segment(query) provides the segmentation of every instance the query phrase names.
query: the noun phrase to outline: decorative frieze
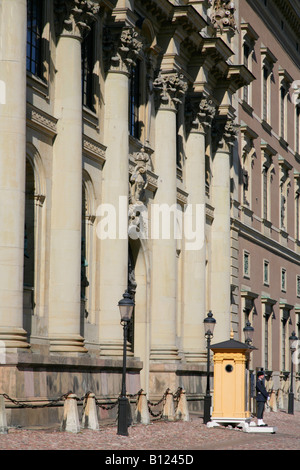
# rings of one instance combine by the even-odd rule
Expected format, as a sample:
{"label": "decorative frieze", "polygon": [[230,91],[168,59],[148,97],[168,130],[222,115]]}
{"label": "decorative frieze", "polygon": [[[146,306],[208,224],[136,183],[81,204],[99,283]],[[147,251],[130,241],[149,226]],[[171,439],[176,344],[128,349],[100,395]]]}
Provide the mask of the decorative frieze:
{"label": "decorative frieze", "polygon": [[121,72],[131,74],[131,68],[136,65],[137,58],[143,46],[143,44],[137,32],[132,28],[124,28],[121,32],[119,38],[112,34],[111,29],[106,28],[104,31],[103,45],[105,56],[106,68],[111,72]]}
{"label": "decorative frieze", "polygon": [[56,36],[69,35],[81,39],[85,33],[89,32],[91,23],[95,20],[98,13],[100,9],[100,5],[90,0],[64,0],[66,1],[54,0],[55,26]]}
{"label": "decorative frieze", "polygon": [[27,125],[51,137],[55,137],[57,133],[57,119],[52,116],[28,103],[27,102],[26,113]]}
{"label": "decorative frieze", "polygon": [[182,74],[178,74],[177,72],[170,74],[161,74],[154,80],[153,84],[154,90],[158,93],[156,94],[157,100],[157,107],[170,109],[177,110],[178,104],[181,104],[183,96],[187,90],[187,82]]}

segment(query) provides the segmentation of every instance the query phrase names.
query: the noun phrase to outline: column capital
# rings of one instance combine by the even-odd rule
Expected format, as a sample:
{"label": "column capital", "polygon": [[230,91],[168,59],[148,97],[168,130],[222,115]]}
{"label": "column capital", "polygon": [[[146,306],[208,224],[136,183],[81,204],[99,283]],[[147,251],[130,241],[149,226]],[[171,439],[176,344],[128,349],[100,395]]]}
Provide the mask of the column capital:
{"label": "column capital", "polygon": [[[137,57],[143,46],[143,44],[137,32],[131,27],[124,27],[121,31],[116,34],[112,34],[111,29],[107,28],[104,31],[104,40],[103,38],[104,49],[107,55],[106,60],[108,63],[108,69],[110,72],[123,73],[130,75],[132,66],[136,65]],[[117,34],[120,37],[116,38]]]}
{"label": "column capital", "polygon": [[181,98],[187,90],[187,82],[183,75],[176,72],[169,74],[161,74],[154,80],[153,85],[154,89],[157,93],[157,108],[173,110],[177,111],[177,106],[182,102]]}
{"label": "column capital", "polygon": [[221,151],[230,153],[235,141],[237,136],[238,126],[233,120],[233,118],[228,116],[216,118],[213,124],[213,137],[216,150],[220,150]]}
{"label": "column capital", "polygon": [[190,132],[202,133],[204,134],[211,128],[212,122],[216,112],[216,107],[214,104],[212,99],[208,97],[198,96],[189,96],[186,101],[186,113],[187,127]]}
{"label": "column capital", "polygon": [[89,32],[91,23],[96,19],[95,15],[99,14],[100,4],[89,0],[66,0],[62,2],[59,0],[54,0],[55,28],[57,37],[67,36],[82,40],[84,33]]}

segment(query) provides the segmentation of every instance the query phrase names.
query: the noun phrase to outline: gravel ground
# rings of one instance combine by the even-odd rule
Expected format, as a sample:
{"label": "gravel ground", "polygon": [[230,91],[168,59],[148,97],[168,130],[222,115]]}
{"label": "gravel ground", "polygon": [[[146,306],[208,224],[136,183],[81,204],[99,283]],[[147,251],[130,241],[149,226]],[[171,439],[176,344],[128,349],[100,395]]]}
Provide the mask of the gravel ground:
{"label": "gravel ground", "polygon": [[[262,434],[246,433],[240,430],[222,427],[218,428],[208,428],[200,417],[192,416],[189,422],[176,421],[178,422],[155,421],[148,425],[134,425],[129,428],[129,436],[123,436],[117,435],[117,428],[115,424],[100,425],[100,429],[96,431],[85,429],[78,433],[62,432],[59,428],[45,429],[29,429],[9,428],[8,434],[0,434],[0,450],[105,450],[104,456],[110,456],[135,455],[135,451],[171,451],[175,452],[184,451],[183,455],[188,454],[197,458],[197,450],[300,450],[300,412],[290,415],[282,411],[265,413],[265,420],[269,425],[277,427],[277,432],[273,434]],[[125,448],[127,454],[122,454]]]}

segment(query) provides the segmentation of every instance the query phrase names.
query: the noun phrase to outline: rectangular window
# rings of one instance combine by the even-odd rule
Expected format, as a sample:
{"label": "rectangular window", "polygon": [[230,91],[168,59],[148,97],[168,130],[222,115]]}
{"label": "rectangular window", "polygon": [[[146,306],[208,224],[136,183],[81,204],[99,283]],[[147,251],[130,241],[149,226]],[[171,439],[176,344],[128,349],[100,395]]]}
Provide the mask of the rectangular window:
{"label": "rectangular window", "polygon": [[300,195],[297,191],[295,198],[295,235],[297,240],[299,240],[300,232],[299,228],[300,224]]}
{"label": "rectangular window", "polygon": [[243,272],[245,277],[250,277],[250,256],[249,252],[245,251],[244,250],[243,259]]}
{"label": "rectangular window", "polygon": [[26,69],[33,74],[41,78],[43,73],[42,66],[42,41],[43,19],[43,1],[39,0],[28,0],[27,5],[27,40],[26,63]]}
{"label": "rectangular window", "polygon": [[[249,45],[245,43],[243,47],[244,59],[244,64],[248,69],[249,67],[249,61],[250,53],[250,49]],[[249,87],[247,84],[243,89],[243,98],[245,102],[249,104]]]}
{"label": "rectangular window", "polygon": [[285,89],[282,85],[280,89],[280,133],[281,137],[285,138],[285,96],[286,94]]}
{"label": "rectangular window", "polygon": [[267,371],[269,367],[269,353],[268,355],[269,347],[269,316],[267,315],[266,314],[265,319],[264,344],[264,350],[265,364],[264,366]]}
{"label": "rectangular window", "polygon": [[137,61],[136,65],[133,67],[132,72],[130,83],[129,108],[129,131],[131,136],[138,138],[140,137],[139,127],[139,117],[140,95],[140,61]]}
{"label": "rectangular window", "polygon": [[263,176],[262,174],[263,182],[263,217],[266,221],[268,218],[268,169],[265,165],[263,168]]}
{"label": "rectangular window", "polygon": [[269,85],[268,87],[269,73],[267,67],[263,67],[263,119],[266,121],[268,121],[268,91]]}
{"label": "rectangular window", "polygon": [[286,269],[282,268],[281,271],[281,290],[285,292],[286,290]]}
{"label": "rectangular window", "polygon": [[297,275],[296,278],[296,289],[297,297],[300,297],[300,275]]}
{"label": "rectangular window", "polygon": [[298,106],[296,107],[295,126],[295,149],[296,153],[300,154],[300,106]]}
{"label": "rectangular window", "polygon": [[269,285],[269,262],[266,260],[264,260],[263,265],[263,271],[264,283],[265,285]]}
{"label": "rectangular window", "polygon": [[286,370],[286,335],[287,321],[285,318],[282,320],[281,337],[281,367],[282,371]]}
{"label": "rectangular window", "polygon": [[83,39],[81,47],[81,55],[82,89],[82,104],[93,111],[95,111],[94,100],[93,72],[94,66],[94,27],[92,24],[89,34]]}

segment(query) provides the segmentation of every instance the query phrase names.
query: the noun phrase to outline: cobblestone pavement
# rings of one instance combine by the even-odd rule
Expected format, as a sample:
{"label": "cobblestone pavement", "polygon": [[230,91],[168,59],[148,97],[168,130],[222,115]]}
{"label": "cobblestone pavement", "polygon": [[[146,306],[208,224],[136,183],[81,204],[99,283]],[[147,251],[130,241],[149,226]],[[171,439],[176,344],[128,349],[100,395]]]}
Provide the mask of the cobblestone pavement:
{"label": "cobblestone pavement", "polygon": [[277,427],[277,432],[273,434],[262,434],[246,433],[241,430],[221,427],[217,428],[208,428],[199,416],[191,416],[189,422],[178,421],[174,422],[155,421],[148,425],[137,424],[129,427],[129,436],[118,436],[116,424],[100,425],[100,429],[96,431],[85,429],[78,433],[62,432],[59,428],[41,429],[9,428],[7,434],[0,434],[0,450],[106,450],[105,455],[121,456],[124,449],[128,452],[124,455],[135,455],[134,451],[154,450],[159,451],[172,451],[178,454],[182,451],[191,456],[195,455],[194,460],[199,455],[198,450],[300,450],[300,411],[292,415],[282,411],[265,413],[265,421],[270,425]]}

